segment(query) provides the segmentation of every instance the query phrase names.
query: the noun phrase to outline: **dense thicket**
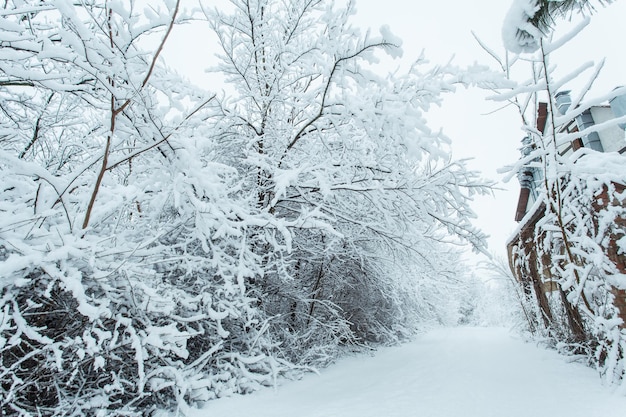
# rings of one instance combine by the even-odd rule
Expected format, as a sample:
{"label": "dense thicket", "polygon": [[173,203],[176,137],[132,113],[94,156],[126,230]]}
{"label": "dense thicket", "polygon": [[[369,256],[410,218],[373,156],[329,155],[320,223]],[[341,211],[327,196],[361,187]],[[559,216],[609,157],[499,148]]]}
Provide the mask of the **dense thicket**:
{"label": "dense thicket", "polygon": [[406,75],[381,77],[372,72],[375,51],[399,52],[399,41],[384,27],[378,37],[362,34],[347,23],[352,9],[337,9],[324,1],[233,0],[231,13],[204,12],[219,39],[218,71],[226,75],[230,93],[218,97],[187,84],[161,64],[160,53],[173,29],[191,16],[174,0],[140,9],[139,3],[48,1],[8,1],[0,21],[0,384],[2,412],[7,414],[78,415],[95,412],[125,415],[174,404],[179,407],[235,392],[248,392],[292,370],[327,363],[345,346],[392,342],[414,332],[423,321],[444,321],[457,310],[451,297],[462,273],[457,251],[449,243],[464,240],[482,249],[482,235],[471,226],[470,196],[488,189],[462,162],[451,161],[445,139],[427,128],[423,113],[457,82],[472,79],[444,66],[428,69],[419,60]]}

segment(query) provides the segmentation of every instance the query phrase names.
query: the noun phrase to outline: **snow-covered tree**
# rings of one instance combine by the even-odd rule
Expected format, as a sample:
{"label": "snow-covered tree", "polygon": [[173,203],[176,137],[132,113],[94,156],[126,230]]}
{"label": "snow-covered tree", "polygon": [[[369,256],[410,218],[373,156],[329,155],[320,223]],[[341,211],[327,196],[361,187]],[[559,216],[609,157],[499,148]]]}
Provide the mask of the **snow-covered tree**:
{"label": "snow-covered tree", "polygon": [[[451,161],[443,138],[427,128],[423,112],[460,78],[446,67],[429,70],[419,60],[406,76],[379,76],[370,70],[377,51],[400,55],[400,41],[383,26],[380,35],[362,34],[348,24],[354,9],[336,10],[324,2],[295,1],[288,4],[265,0],[235,0],[233,14],[216,13],[208,15],[222,46],[221,63],[217,66],[237,93],[223,101],[223,116],[218,122],[225,147],[236,150],[240,169],[248,174],[244,188],[257,198],[257,209],[284,225],[288,235],[262,228],[250,233],[258,255],[263,258],[264,274],[252,285],[276,331],[287,341],[307,349],[328,339],[328,350],[347,340],[385,340],[412,331],[415,312],[422,307],[412,288],[418,280],[445,279],[448,270],[443,239],[452,234],[482,248],[482,235],[467,222],[472,214],[468,204],[472,194],[486,192],[486,186],[460,162]],[[295,358],[309,358],[294,348]]]}
{"label": "snow-covered tree", "polygon": [[[520,227],[509,248],[511,261],[526,294],[536,299],[540,314],[537,323],[557,345],[571,352],[586,353],[590,362],[596,365],[609,382],[623,381],[626,334],[618,307],[626,284],[623,262],[626,209],[623,190],[626,179],[623,168],[624,158],[616,153],[603,153],[590,147],[576,148],[589,136],[623,122],[624,117],[611,119],[599,124],[583,124],[572,129],[572,123],[593,106],[597,106],[626,93],[624,87],[590,98],[591,90],[603,64],[586,63],[562,76],[556,76],[556,67],[551,63],[550,56],[585,28],[588,18],[569,33],[557,39],[537,38],[539,50],[531,55],[501,59],[491,50],[490,55],[497,59],[505,74],[511,74],[511,64],[529,62],[531,77],[510,90],[501,89],[493,99],[507,101],[518,108],[526,135],[520,161],[510,168],[510,175],[520,175],[520,181],[535,194],[537,200],[520,223]],[[561,98],[569,83],[585,78],[583,88],[567,102]]]}
{"label": "snow-covered tree", "polygon": [[163,65],[160,55],[177,23],[200,18],[183,9],[181,1],[145,4],[141,1],[7,1],[0,24],[0,370],[2,413],[30,415],[137,414],[160,406],[188,404],[272,384],[276,377],[298,367],[325,364],[347,346],[393,342],[413,332],[422,321],[447,321],[446,288],[453,288],[462,272],[455,244],[465,240],[481,251],[484,236],[471,225],[471,196],[488,191],[488,185],[460,161],[452,161],[446,137],[427,128],[424,112],[457,84],[481,79],[446,66],[430,68],[421,59],[405,75],[379,76],[374,71],[377,50],[398,55],[400,42],[386,27],[375,37],[350,27],[351,6],[340,9],[325,1],[234,0],[232,13],[204,11],[223,48],[216,67],[230,83],[223,96],[208,94],[182,80]]}

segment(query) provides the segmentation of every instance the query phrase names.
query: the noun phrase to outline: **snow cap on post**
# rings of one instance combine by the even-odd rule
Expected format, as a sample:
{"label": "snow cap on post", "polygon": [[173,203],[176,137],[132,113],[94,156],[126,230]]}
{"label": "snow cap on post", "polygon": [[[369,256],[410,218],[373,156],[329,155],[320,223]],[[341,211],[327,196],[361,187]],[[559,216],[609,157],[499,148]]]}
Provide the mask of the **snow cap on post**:
{"label": "snow cap on post", "polygon": [[560,114],[565,115],[572,103],[571,94],[570,90],[564,90],[556,93],[555,96],[555,100]]}

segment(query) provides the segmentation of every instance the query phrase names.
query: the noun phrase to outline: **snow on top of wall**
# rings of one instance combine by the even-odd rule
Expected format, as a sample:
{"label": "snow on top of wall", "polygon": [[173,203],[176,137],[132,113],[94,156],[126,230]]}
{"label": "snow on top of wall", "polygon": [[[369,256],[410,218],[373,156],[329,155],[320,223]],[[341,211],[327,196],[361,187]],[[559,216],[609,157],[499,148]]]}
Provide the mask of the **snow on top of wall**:
{"label": "snow on top of wall", "polygon": [[572,163],[569,167],[573,174],[581,178],[594,178],[602,181],[606,183],[613,182],[622,182],[626,179],[624,167],[625,157],[615,152],[606,153],[593,151],[586,148],[579,148],[571,157]]}

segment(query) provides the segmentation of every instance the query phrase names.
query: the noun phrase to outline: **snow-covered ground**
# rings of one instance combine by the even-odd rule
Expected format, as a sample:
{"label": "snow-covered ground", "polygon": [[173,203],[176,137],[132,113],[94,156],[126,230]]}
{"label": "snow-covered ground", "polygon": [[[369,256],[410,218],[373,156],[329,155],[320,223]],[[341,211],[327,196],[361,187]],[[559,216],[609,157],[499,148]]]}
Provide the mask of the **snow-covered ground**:
{"label": "snow-covered ground", "polygon": [[622,417],[626,415],[626,398],[611,392],[610,388],[601,386],[599,378],[593,370],[577,363],[567,363],[565,357],[519,340],[505,329],[483,328],[452,328],[432,331],[403,346],[381,349],[375,355],[347,358],[316,375],[312,374],[299,381],[288,382],[276,389],[269,389],[247,396],[222,399],[210,402],[204,410],[194,412],[193,417],[436,417],[442,416],[467,417],[544,417]]}

